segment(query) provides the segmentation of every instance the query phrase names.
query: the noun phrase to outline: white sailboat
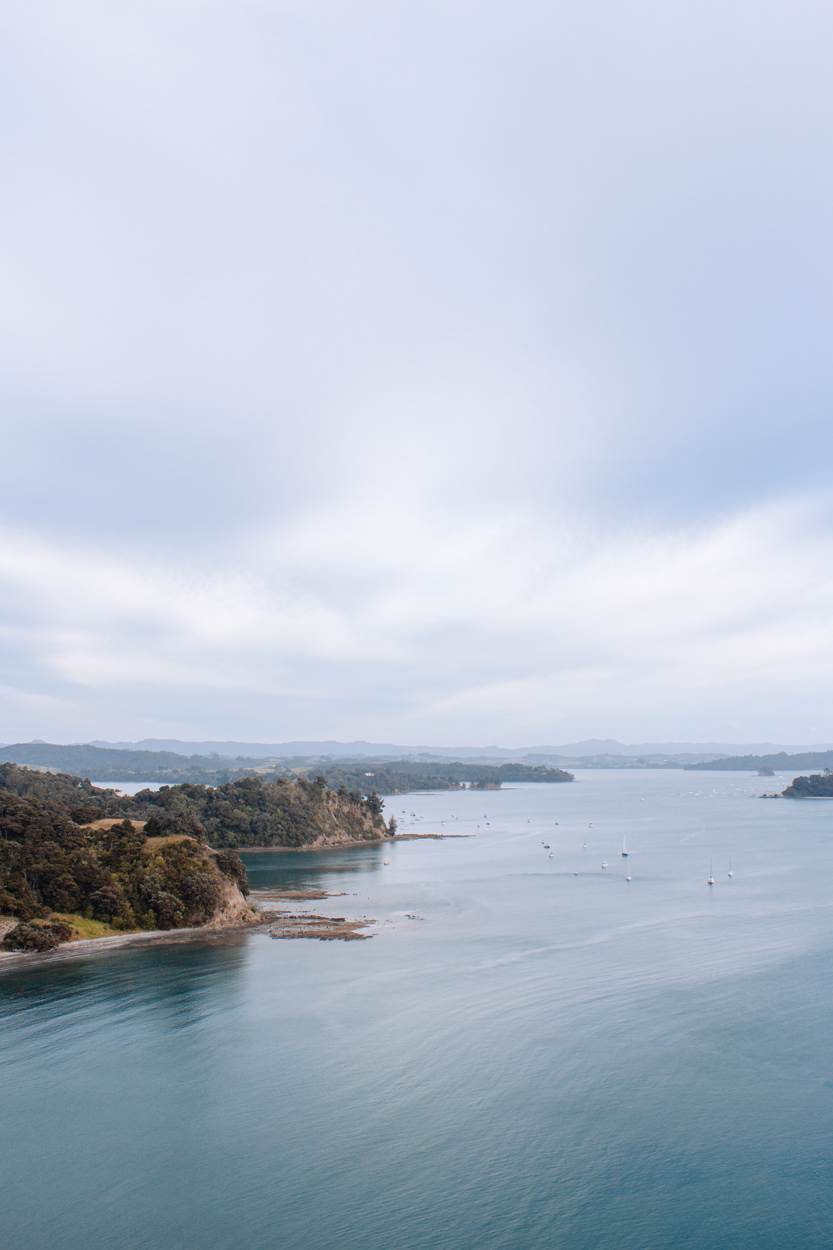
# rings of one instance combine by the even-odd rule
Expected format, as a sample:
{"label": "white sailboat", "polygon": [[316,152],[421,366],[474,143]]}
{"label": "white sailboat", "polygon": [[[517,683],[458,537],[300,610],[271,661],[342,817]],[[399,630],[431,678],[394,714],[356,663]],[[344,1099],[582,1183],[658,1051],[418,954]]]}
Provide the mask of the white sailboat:
{"label": "white sailboat", "polygon": [[715,885],[715,879],[713,875],[713,864],[711,859],[710,862],[710,866],[709,875],[707,879],[706,884],[711,887]]}
{"label": "white sailboat", "polygon": [[626,839],[623,835],[623,838],[621,856],[623,858],[628,858],[629,853],[627,849],[626,843]]}
{"label": "white sailboat", "polygon": [[728,878],[732,880],[733,876],[732,861],[730,856],[729,863]]}

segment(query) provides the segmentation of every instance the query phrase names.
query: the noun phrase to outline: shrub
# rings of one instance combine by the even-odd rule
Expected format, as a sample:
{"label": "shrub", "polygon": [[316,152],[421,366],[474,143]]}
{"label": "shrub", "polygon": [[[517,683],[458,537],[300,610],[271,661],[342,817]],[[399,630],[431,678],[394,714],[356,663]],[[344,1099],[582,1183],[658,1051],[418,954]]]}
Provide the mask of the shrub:
{"label": "shrub", "polygon": [[41,952],[53,950],[72,936],[72,927],[64,921],[49,921],[41,923],[29,922],[20,922],[4,936],[3,944],[7,949],[25,952]]}

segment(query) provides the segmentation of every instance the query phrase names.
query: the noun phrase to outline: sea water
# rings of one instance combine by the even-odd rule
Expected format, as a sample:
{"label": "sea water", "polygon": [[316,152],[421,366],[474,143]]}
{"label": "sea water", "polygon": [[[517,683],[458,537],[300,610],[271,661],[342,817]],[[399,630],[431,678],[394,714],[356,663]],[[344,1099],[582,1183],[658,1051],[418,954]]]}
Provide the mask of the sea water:
{"label": "sea water", "polygon": [[403,832],[475,835],[314,854],[260,854],[247,857],[254,887],[312,886],[345,893],[312,906],[331,914],[375,917],[373,940],[347,943],[271,940],[266,933],[30,963],[0,973],[0,1245],[3,1250],[534,1250],[827,1250],[833,1243],[833,803],[759,800],[787,780],[732,773],[587,771],[568,784],[393,797],[385,805]]}

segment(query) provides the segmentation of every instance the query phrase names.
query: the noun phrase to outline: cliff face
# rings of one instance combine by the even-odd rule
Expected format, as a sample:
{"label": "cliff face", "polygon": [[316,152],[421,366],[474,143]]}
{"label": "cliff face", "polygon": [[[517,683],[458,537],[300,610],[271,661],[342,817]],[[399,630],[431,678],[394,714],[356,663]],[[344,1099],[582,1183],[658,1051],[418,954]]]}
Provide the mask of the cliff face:
{"label": "cliff face", "polygon": [[251,907],[236,884],[227,878],[223,878],[220,899],[216,909],[213,914],[203,927],[210,929],[215,929],[253,924],[259,919],[257,912]]}
{"label": "cliff face", "polygon": [[358,802],[331,790],[320,790],[320,800],[308,814],[310,821],[310,831],[313,835],[308,844],[312,846],[329,845],[346,845],[352,842],[380,840],[386,836],[387,830],[381,812],[372,811],[365,802]]}

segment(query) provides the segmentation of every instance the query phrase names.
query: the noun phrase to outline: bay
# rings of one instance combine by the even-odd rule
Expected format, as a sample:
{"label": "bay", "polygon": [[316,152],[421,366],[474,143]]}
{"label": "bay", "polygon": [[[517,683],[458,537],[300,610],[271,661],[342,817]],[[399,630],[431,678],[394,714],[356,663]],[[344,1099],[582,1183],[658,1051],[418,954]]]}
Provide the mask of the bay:
{"label": "bay", "polygon": [[[190,1250],[541,1250],[555,1246],[578,1250],[819,1250],[833,1241],[833,977],[832,806],[821,802],[763,802],[756,796],[783,785],[747,773],[581,772],[575,784],[403,796],[386,800],[402,831],[475,834],[342,851],[246,856],[255,888],[308,884],[346,893],[316,906],[335,915],[372,915],[378,922],[373,940],[353,943],[277,942],[260,933],[31,964],[0,974],[0,1122],[3,1128],[2,1243],[16,1250]],[[705,886],[711,862],[717,885]]]}

